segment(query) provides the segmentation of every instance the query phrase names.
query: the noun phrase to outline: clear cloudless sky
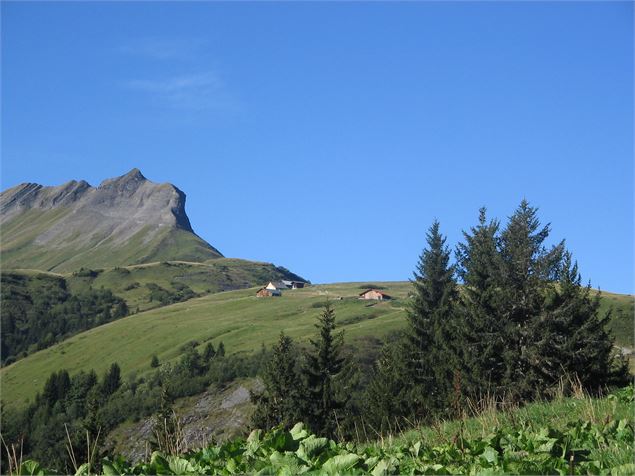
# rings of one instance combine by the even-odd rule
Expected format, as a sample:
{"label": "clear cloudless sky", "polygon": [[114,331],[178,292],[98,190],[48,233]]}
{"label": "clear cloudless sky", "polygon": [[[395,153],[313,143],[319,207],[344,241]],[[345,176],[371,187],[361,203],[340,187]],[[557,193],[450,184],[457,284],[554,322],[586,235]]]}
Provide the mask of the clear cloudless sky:
{"label": "clear cloudless sky", "polygon": [[633,3],[601,2],[232,3],[211,2],[2,3],[2,189],[28,181],[52,185],[84,178],[94,185],[138,166],[151,181],[173,183],[187,193],[187,211],[196,232],[227,256],[275,262],[315,282],[393,280],[410,279],[431,221],[438,218],[452,248],[461,238],[461,231],[476,223],[481,205],[504,222],[525,196],[538,209],[542,223],[552,223],[551,243],[564,238],[580,265],[584,280],[609,291],[633,293]]}

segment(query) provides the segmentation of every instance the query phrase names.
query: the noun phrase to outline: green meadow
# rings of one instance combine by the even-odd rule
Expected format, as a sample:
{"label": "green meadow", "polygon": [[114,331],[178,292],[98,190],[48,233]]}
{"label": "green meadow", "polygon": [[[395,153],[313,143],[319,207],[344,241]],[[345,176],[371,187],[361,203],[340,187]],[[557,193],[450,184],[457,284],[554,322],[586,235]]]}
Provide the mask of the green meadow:
{"label": "green meadow", "polygon": [[[216,346],[222,341],[229,353],[241,352],[250,353],[259,349],[263,345],[270,346],[282,331],[301,342],[307,342],[315,333],[314,325],[325,301],[330,300],[334,307],[339,328],[344,330],[347,345],[359,350],[378,342],[387,335],[404,327],[406,300],[411,286],[409,282],[376,282],[372,283],[340,283],[312,286],[302,289],[284,291],[282,297],[260,298],[255,297],[256,288],[217,293],[175,304],[135,314],[76,335],[54,346],[32,354],[1,370],[3,401],[11,405],[22,405],[39,391],[51,372],[66,369],[72,374],[82,370],[94,369],[101,375],[116,361],[121,367],[124,375],[140,375],[150,370],[151,355],[157,355],[161,363],[179,358],[181,346],[193,340],[197,341],[200,350],[209,341]],[[632,308],[632,297],[603,293],[603,307],[616,306],[624,316]],[[383,302],[358,300],[358,295],[368,286],[380,287],[395,299]],[[630,332],[626,332],[623,321],[619,320],[616,328],[618,345],[632,345],[632,314],[628,314],[631,320]]]}

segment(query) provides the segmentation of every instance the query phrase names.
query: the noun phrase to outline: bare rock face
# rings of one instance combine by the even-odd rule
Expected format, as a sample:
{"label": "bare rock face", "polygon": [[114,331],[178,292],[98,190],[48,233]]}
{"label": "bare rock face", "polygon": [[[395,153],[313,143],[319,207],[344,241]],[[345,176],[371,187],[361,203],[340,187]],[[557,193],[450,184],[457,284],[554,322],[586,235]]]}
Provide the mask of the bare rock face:
{"label": "bare rock face", "polygon": [[127,265],[161,259],[200,261],[222,256],[217,250],[194,234],[185,211],[185,193],[170,184],[157,184],[147,180],[137,168],[122,176],[105,180],[96,188],[83,181],[71,181],[63,185],[48,187],[32,183],[22,184],[0,193],[0,201],[3,267],[36,267],[40,269],[60,270],[83,266]]}

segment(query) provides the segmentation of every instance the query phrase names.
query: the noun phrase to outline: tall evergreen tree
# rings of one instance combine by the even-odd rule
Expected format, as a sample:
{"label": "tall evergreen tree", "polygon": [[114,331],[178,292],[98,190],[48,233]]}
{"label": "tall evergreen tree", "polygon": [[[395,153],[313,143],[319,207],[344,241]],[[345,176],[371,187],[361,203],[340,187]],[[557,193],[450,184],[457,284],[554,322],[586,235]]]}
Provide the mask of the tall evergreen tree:
{"label": "tall evergreen tree", "polygon": [[319,332],[318,338],[310,341],[312,349],[306,355],[303,371],[306,381],[307,398],[305,404],[305,410],[309,425],[315,433],[334,438],[337,428],[336,411],[346,403],[337,398],[336,385],[336,380],[344,366],[344,359],[339,355],[343,341],[343,332],[334,334],[335,326],[335,312],[328,301],[315,326]]}
{"label": "tall evergreen tree", "polygon": [[595,391],[607,385],[627,383],[628,373],[626,362],[615,356],[612,337],[605,327],[610,317],[610,310],[601,318],[599,314],[600,292],[592,296],[590,286],[582,287],[577,263],[573,262],[571,252],[565,252],[560,271],[559,285],[550,290],[544,311],[531,330],[533,344],[530,349],[530,362],[537,396],[542,396],[557,387],[559,378],[572,379],[576,377],[587,390]]}
{"label": "tall evergreen tree", "polygon": [[523,199],[501,234],[500,245],[501,267],[501,280],[500,285],[502,293],[499,307],[502,319],[501,324],[505,326],[507,345],[505,352],[506,369],[505,382],[508,388],[521,398],[530,398],[535,391],[536,382],[532,381],[529,356],[532,339],[530,332],[534,321],[538,319],[544,306],[546,296],[558,274],[564,248],[564,241],[549,249],[543,245],[550,232],[549,225],[542,227],[537,217],[537,209],[531,206]]}
{"label": "tall evergreen tree", "polygon": [[301,410],[301,404],[302,384],[297,369],[297,353],[292,339],[281,332],[278,341],[274,346],[271,358],[267,363],[262,377],[265,389],[260,395],[252,394],[252,400],[257,404],[252,421],[254,426],[267,429],[279,425],[289,428],[302,419]]}
{"label": "tall evergreen tree", "polygon": [[457,296],[456,282],[454,280],[454,268],[450,263],[450,252],[445,243],[446,239],[440,232],[439,221],[434,221],[427,234],[427,248],[422,252],[412,281],[414,290],[407,316],[408,324],[406,335],[406,345],[407,358],[413,385],[412,400],[417,417],[427,417],[429,412],[447,409],[448,398],[452,387],[452,376],[458,363],[451,343],[454,336],[453,323],[453,309]]}
{"label": "tall evergreen tree", "polygon": [[499,221],[493,220],[488,222],[485,208],[480,208],[479,213],[479,224],[468,232],[463,232],[464,242],[457,245],[457,273],[464,285],[457,310],[457,314],[461,324],[457,330],[457,338],[460,343],[462,366],[461,379],[462,393],[474,398],[486,393],[495,395],[505,391],[502,386],[506,369],[504,357],[506,346],[505,326],[501,325],[502,320],[500,313],[501,299],[502,263],[498,249],[498,241]]}

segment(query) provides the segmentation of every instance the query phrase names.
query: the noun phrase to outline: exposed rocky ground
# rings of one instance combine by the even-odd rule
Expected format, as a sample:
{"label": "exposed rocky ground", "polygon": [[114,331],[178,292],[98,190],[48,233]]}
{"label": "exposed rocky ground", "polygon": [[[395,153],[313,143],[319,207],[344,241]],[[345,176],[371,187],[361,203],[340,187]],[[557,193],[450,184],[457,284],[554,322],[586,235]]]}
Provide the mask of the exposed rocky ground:
{"label": "exposed rocky ground", "polygon": [[[262,389],[262,383],[256,379],[236,381],[221,389],[212,386],[203,394],[179,400],[174,408],[178,418],[182,441],[186,450],[207,446],[212,442],[223,442],[244,433],[249,426],[249,420],[253,411],[253,406],[250,401],[250,390],[258,391]],[[153,431],[156,421],[152,416],[136,422],[123,424],[108,436],[105,446],[132,462],[142,461],[152,452]]]}

